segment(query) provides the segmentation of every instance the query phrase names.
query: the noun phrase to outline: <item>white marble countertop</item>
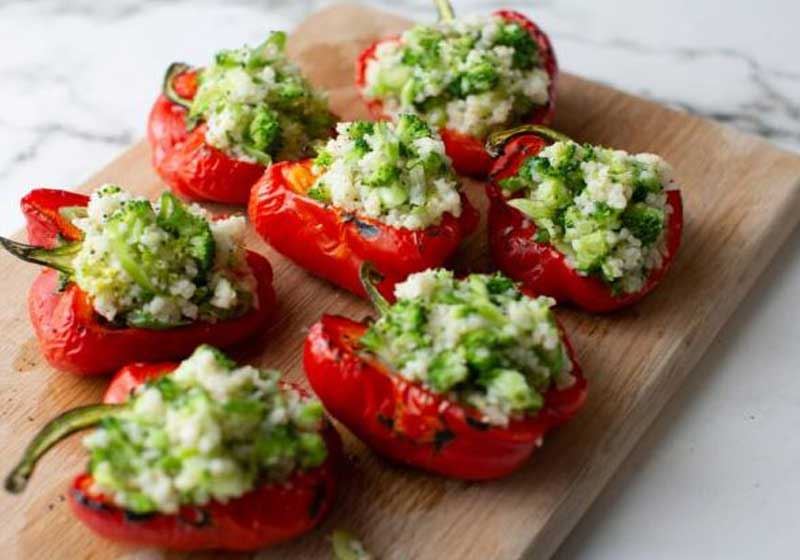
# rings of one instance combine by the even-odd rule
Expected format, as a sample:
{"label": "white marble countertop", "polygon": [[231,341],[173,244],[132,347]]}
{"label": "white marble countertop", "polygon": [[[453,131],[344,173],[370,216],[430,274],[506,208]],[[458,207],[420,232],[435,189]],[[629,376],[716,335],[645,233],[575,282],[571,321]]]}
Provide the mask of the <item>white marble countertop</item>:
{"label": "white marble countertop", "polygon": [[[795,505],[800,501],[800,441],[795,432],[800,419],[800,327],[795,315],[800,303],[800,232],[795,232],[685,385],[629,459],[625,467],[558,552],[558,559],[719,558],[794,558],[800,521]],[[144,133],[145,119],[165,66],[175,58],[202,61],[219,48],[257,41],[267,29],[290,28],[306,14],[328,2],[308,0],[246,0],[210,2],[195,0],[2,0],[0,4],[0,105],[0,182],[4,188],[0,208],[0,233],[9,233],[23,224],[15,201],[32,186],[74,186]],[[484,2],[455,0],[460,13],[495,7],[514,7],[530,14],[552,37],[563,69],[759,134],[788,149],[800,152],[800,33],[800,4],[795,0],[626,0],[622,1],[560,0]],[[375,3],[425,20],[434,16],[428,0],[386,0]]]}

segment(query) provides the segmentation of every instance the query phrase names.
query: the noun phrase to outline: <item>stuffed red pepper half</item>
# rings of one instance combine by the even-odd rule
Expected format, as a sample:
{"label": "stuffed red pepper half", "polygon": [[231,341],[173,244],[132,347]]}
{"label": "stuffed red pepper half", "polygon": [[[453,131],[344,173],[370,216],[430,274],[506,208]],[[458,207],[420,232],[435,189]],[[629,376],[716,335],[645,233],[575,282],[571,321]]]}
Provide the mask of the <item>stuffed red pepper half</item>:
{"label": "stuffed red pepper half", "polygon": [[164,193],[156,203],[133,196],[114,184],[99,187],[90,197],[58,190],[38,189],[25,196],[21,204],[27,220],[30,246],[0,238],[4,247],[19,258],[49,267],[35,279],[28,296],[29,315],[43,354],[53,367],[81,375],[107,374],[136,359],[155,361],[184,358],[203,342],[228,347],[250,338],[266,329],[275,306],[271,267],[265,258],[244,248],[245,220],[241,215],[213,220],[199,207],[186,205],[170,193]]}
{"label": "stuffed red pepper half", "polygon": [[533,293],[551,296],[559,302],[570,302],[590,312],[609,312],[637,302],[655,287],[670,267],[680,245],[683,220],[681,195],[674,182],[670,165],[654,154],[634,154],[587,144],[581,145],[558,133],[542,127],[523,126],[491,137],[488,147],[503,153],[494,165],[487,191],[490,199],[489,228],[490,252],[498,268]]}
{"label": "stuffed red pepper half", "polygon": [[380,315],[374,323],[361,323],[343,317],[326,315],[310,329],[304,348],[304,366],[309,382],[328,412],[378,453],[393,460],[450,477],[471,480],[502,478],[524,464],[548,431],[572,418],[584,403],[587,385],[567,340],[549,307],[555,304],[551,298],[525,296],[510,279],[500,274],[488,275],[473,274],[461,280],[445,269],[433,269],[415,274],[395,287],[396,302],[391,305],[377,292],[365,270],[365,284]]}
{"label": "stuffed red pepper half", "polygon": [[179,550],[253,550],[291,539],[311,530],[325,516],[333,504],[341,443],[337,433],[324,417],[321,404],[293,385],[280,382],[278,372],[237,365],[211,346],[200,346],[189,358],[180,363],[136,363],[123,368],[112,381],[102,404],[85,406],[64,413],[46,425],[27,448],[22,460],[5,481],[6,490],[17,494],[24,489],[39,458],[58,441],[79,430],[97,428],[82,441],[90,456],[87,471],[74,479],[68,499],[75,516],[100,536],[125,543]]}
{"label": "stuffed red pepper half", "polygon": [[554,111],[558,70],[555,55],[547,35],[533,22],[518,12],[501,10],[485,17],[455,19],[446,0],[438,0],[441,21],[434,25],[417,25],[401,35],[380,40],[365,50],[358,59],[356,75],[357,86],[370,111],[376,118],[395,119],[402,113],[413,113],[421,116],[430,124],[440,130],[448,153],[458,174],[485,177],[491,165],[491,159],[484,148],[484,141],[491,132],[522,123],[550,124]]}
{"label": "stuffed red pepper half", "polygon": [[442,265],[453,255],[463,238],[476,229],[478,214],[462,193],[439,135],[417,116],[404,114],[396,124],[363,122],[341,123],[337,126],[338,135],[321,148],[316,159],[297,162],[283,162],[271,166],[253,189],[249,206],[249,216],[257,232],[277,250],[314,274],[363,297],[365,293],[359,279],[359,269],[364,261],[371,261],[384,277],[380,290],[391,295],[393,285],[411,273]]}
{"label": "stuffed red pepper half", "polygon": [[271,162],[307,157],[312,142],[330,136],[335,119],[330,112],[324,95],[316,91],[284,54],[285,33],[275,31],[259,47],[220,51],[206,68],[193,68],[181,63],[172,64],[166,73],[163,89],[150,114],[148,129],[154,167],[162,178],[175,192],[188,199],[246,205],[250,189]]}

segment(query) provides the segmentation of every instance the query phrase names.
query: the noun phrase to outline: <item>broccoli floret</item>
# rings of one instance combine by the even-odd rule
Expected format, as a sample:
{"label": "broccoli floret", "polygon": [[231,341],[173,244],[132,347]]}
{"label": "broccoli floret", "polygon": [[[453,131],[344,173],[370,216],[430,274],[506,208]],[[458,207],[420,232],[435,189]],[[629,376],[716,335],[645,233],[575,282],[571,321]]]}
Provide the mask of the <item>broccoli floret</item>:
{"label": "broccoli floret", "polygon": [[450,88],[454,96],[459,97],[463,97],[469,95],[482,93],[490,90],[496,86],[499,80],[499,75],[497,70],[491,62],[485,60],[470,67],[451,83]]}
{"label": "broccoli floret", "polygon": [[332,154],[328,151],[323,149],[324,150],[320,150],[313,162],[313,165],[318,167],[325,168],[332,164],[334,159]]}
{"label": "broccoli floret", "polygon": [[514,409],[521,410],[535,410],[541,407],[543,403],[543,398],[529,386],[524,375],[518,371],[511,369],[500,369],[492,371],[490,376],[484,382],[487,388],[487,394],[501,401],[508,402]]}
{"label": "broccoli floret", "polygon": [[324,461],[327,456],[327,447],[322,437],[317,433],[308,433],[304,432],[297,435],[298,439],[299,457],[299,463],[302,468],[311,468],[319,465]]}
{"label": "broccoli floret", "polygon": [[523,70],[528,70],[538,65],[540,60],[539,55],[539,49],[538,45],[529,32],[516,23],[506,23],[501,28],[494,40],[494,44],[510,47],[514,49],[514,53],[512,61],[512,67]]}
{"label": "broccoli floret", "polygon": [[459,383],[467,379],[469,372],[464,359],[459,353],[452,351],[443,351],[435,356],[431,362],[428,371],[428,382],[435,391],[440,392],[445,392],[450,390]]}
{"label": "broccoli floret", "polygon": [[330,196],[328,192],[323,185],[317,185],[309,189],[306,193],[308,197],[321,203],[326,204],[330,202]]}
{"label": "broccoli floret", "polygon": [[213,265],[216,247],[214,238],[208,221],[204,218],[190,212],[183,202],[170,193],[166,192],[159,199],[159,213],[157,219],[157,225],[177,238],[186,243],[189,253],[198,263],[201,271],[208,271]]}
{"label": "broccoli floret", "polygon": [[262,152],[269,154],[273,154],[277,152],[280,146],[282,139],[282,130],[277,113],[264,106],[259,106],[256,110],[253,118],[249,126],[249,136],[252,143],[252,147]]}
{"label": "broccoli floret", "polygon": [[631,233],[641,241],[643,245],[649,245],[655,242],[660,236],[664,226],[664,212],[659,209],[651,207],[643,203],[639,202],[628,207],[622,215],[622,223]]}
{"label": "broccoli floret", "polygon": [[487,329],[482,329],[471,332],[464,336],[460,342],[464,348],[467,364],[472,368],[479,371],[487,371],[495,368],[499,366],[497,353],[491,350],[497,346],[497,340],[493,333]]}
{"label": "broccoli floret", "polygon": [[511,291],[517,292],[516,286],[513,280],[501,273],[495,273],[486,280],[486,284],[489,294],[496,295],[504,294]]}
{"label": "broccoli floret", "polygon": [[116,256],[125,272],[147,293],[154,293],[155,289],[151,278],[158,265],[157,260],[150,252],[144,251],[135,243],[130,240],[138,240],[146,228],[156,223],[156,217],[151,205],[148,200],[131,200],[125,202],[107,221],[106,226],[109,236],[109,243],[111,250]]}
{"label": "broccoli floret", "polygon": [[393,163],[386,163],[379,166],[378,169],[369,176],[364,179],[364,184],[375,187],[383,187],[392,185],[400,177],[400,171]]}
{"label": "broccoli floret", "polygon": [[413,114],[402,114],[397,121],[396,130],[398,136],[406,143],[410,143],[419,138],[430,137],[432,132],[428,124],[418,116]]}
{"label": "broccoli floret", "polygon": [[353,140],[361,139],[374,133],[375,124],[368,121],[354,121],[347,128],[347,135]]}
{"label": "broccoli floret", "polygon": [[407,45],[402,54],[402,60],[403,64],[414,67],[429,67],[438,65],[439,61],[439,45],[443,39],[443,33],[433,28],[420,26],[413,29],[409,34]]}
{"label": "broccoli floret", "polygon": [[604,231],[597,231],[578,238],[573,241],[572,245],[576,253],[577,267],[580,271],[589,272],[593,271],[598,268],[609,251],[609,245]]}

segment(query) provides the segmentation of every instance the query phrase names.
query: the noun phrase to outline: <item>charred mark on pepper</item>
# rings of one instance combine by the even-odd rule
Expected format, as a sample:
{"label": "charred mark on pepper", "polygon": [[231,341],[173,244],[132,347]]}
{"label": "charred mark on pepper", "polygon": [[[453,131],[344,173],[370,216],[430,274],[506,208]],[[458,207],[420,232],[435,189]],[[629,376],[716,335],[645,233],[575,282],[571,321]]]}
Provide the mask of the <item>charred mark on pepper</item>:
{"label": "charred mark on pepper", "polygon": [[71,493],[76,502],[81,505],[95,511],[111,512],[112,508],[101,501],[92,499],[85,493],[77,489],[72,489]]}
{"label": "charred mark on pepper", "polygon": [[308,509],[309,518],[314,519],[318,516],[327,494],[327,489],[325,481],[319,481],[314,489],[314,495]]}
{"label": "charred mark on pepper", "polygon": [[123,517],[126,522],[134,523],[147,521],[155,516],[156,514],[152,512],[146,513],[139,513],[128,510],[123,510]]}
{"label": "charred mark on pepper", "polygon": [[486,431],[491,427],[488,423],[481,421],[467,415],[466,421],[469,426],[479,431]]}
{"label": "charred mark on pepper", "polygon": [[437,453],[441,452],[446,444],[455,439],[455,434],[448,429],[444,429],[436,432],[434,436],[434,448]]}
{"label": "charred mark on pepper", "polygon": [[182,513],[179,518],[180,521],[185,524],[195,528],[201,528],[209,526],[212,524],[212,518],[210,512],[204,509],[197,508],[193,508],[190,514],[186,514]]}
{"label": "charred mark on pepper", "polygon": [[377,417],[378,422],[390,430],[394,430],[394,419],[386,416],[382,414],[378,414]]}
{"label": "charred mark on pepper", "polygon": [[367,239],[373,239],[377,237],[380,232],[377,226],[359,220],[356,216],[349,214],[344,216],[343,221],[346,223],[353,222],[361,236]]}

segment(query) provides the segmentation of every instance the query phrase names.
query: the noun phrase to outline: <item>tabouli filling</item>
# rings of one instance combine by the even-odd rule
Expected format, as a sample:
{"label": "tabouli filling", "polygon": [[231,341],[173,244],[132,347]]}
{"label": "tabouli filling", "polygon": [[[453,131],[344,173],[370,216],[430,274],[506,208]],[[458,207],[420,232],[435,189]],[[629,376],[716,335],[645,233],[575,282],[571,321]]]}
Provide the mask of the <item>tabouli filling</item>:
{"label": "tabouli filling", "polygon": [[573,385],[572,364],[551,309],[555,302],[549,297],[530,298],[521,293],[513,281],[500,274],[489,275],[473,274],[462,280],[455,279],[452,272],[442,269],[433,269],[411,275],[395,288],[396,302],[368,330],[360,340],[361,347],[381,360],[396,374],[456,401],[477,408],[487,423],[504,426],[512,419],[535,413],[543,406],[545,393],[550,387],[565,388]]}
{"label": "tabouli filling", "polygon": [[415,230],[438,224],[446,213],[459,217],[462,209],[458,182],[449,159],[445,154],[442,139],[423,120],[413,115],[401,115],[396,123],[359,121],[337,124],[337,137],[328,141],[314,161],[314,172],[317,178],[308,195],[323,203],[330,204],[347,211],[378,220],[388,225]]}
{"label": "tabouli filling", "polygon": [[523,26],[496,16],[468,18],[434,25],[418,25],[405,32],[398,41],[385,41],[376,48],[374,58],[367,63],[363,93],[367,98],[380,100],[386,113],[396,118],[401,112],[421,115],[430,125],[439,128],[445,127],[483,139],[491,132],[517,123],[536,108],[548,103],[550,79],[542,64],[538,44]]}
{"label": "tabouli filling", "polygon": [[115,185],[107,184],[92,193],[87,209],[68,209],[74,223],[83,233],[83,239],[72,263],[72,280],[91,297],[94,310],[111,323],[146,328],[170,328],[196,320],[213,321],[239,316],[258,305],[256,293],[257,283],[247,263],[244,242],[246,223],[241,215],[213,221],[200,206],[185,204],[170,193],[164,193],[156,203],[133,196]]}
{"label": "tabouli filling", "polygon": [[667,201],[666,191],[674,187],[671,167],[661,158],[652,154],[636,154],[568,141],[559,141],[545,148],[536,156],[526,160],[515,175],[499,182],[506,196],[520,196],[507,201],[534,222],[537,228],[536,241],[550,243],[565,256],[567,263],[580,274],[598,277],[611,286],[614,293],[631,293],[641,290],[650,272],[661,266],[666,250],[666,225],[673,210]]}
{"label": "tabouli filling", "polygon": [[207,123],[205,141],[236,159],[268,165],[274,160],[294,160],[308,155],[311,144],[330,135],[334,120],[328,109],[326,96],[315,90],[301,74],[299,68],[288,60],[284,52],[286,37],[283,32],[273,32],[259,47],[220,51],[216,54],[212,63],[199,72],[199,86],[187,116],[187,123],[191,126],[201,120]]}
{"label": "tabouli filling", "polygon": [[140,514],[155,512],[174,513],[183,505],[202,505],[212,500],[223,502],[236,498],[264,483],[280,483],[298,469],[308,469],[320,465],[327,456],[326,444],[320,433],[323,425],[323,408],[318,400],[303,396],[296,390],[279,385],[279,372],[246,366],[238,367],[219,351],[209,346],[201,346],[173,372],[139,387],[129,401],[129,409],[117,417],[104,419],[98,429],[84,438],[83,443],[90,452],[89,471],[93,479],[92,491],[108,497],[119,507]]}

